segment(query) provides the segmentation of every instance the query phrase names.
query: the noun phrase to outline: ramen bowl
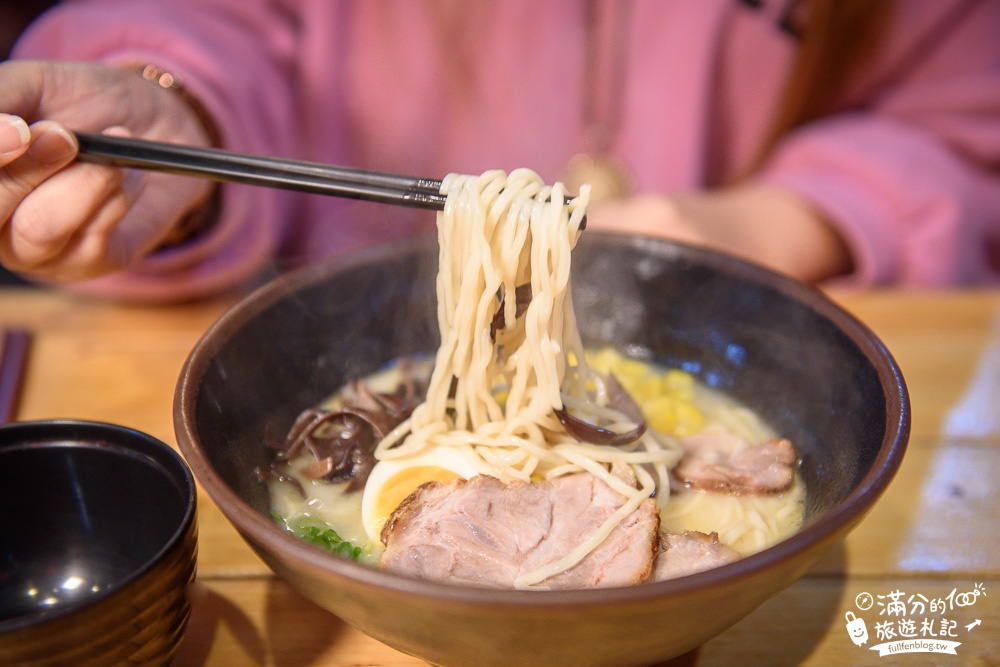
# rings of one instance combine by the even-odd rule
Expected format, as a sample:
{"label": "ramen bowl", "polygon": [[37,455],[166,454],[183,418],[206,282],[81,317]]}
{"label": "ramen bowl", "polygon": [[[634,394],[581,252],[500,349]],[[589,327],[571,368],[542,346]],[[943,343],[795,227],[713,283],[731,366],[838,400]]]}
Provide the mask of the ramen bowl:
{"label": "ramen bowl", "polygon": [[194,478],[178,453],[153,437],[121,426],[93,422],[62,420],[14,423],[0,426],[0,502],[5,509],[0,544],[3,567],[0,583],[0,664],[24,666],[58,665],[169,664],[183,634],[190,611],[185,589],[194,577],[196,549],[196,499]]}
{"label": "ramen bowl", "polygon": [[274,572],[307,597],[369,635],[401,651],[440,665],[652,664],[688,652],[737,622],[773,595],[792,584],[860,522],[886,488],[901,462],[909,431],[908,397],[900,370],[882,343],[863,325],[815,289],[728,256],[664,241],[588,230],[573,253],[573,292],[581,335],[588,347],[615,346],[628,354],[687,371],[752,408],[798,448],[807,495],[804,527],[792,537],[735,563],[682,578],[627,588],[562,591],[487,590],[412,579],[340,559],[289,535],[271,520],[268,490],[254,472],[270,462],[265,443],[270,433],[284,434],[300,412],[319,403],[347,381],[369,373],[398,356],[435,350],[437,342],[435,303],[436,239],[428,238],[397,243],[316,265],[268,284],[228,311],[202,338],[184,365],[175,397],[175,425],[179,444],[196,476],[226,516]]}

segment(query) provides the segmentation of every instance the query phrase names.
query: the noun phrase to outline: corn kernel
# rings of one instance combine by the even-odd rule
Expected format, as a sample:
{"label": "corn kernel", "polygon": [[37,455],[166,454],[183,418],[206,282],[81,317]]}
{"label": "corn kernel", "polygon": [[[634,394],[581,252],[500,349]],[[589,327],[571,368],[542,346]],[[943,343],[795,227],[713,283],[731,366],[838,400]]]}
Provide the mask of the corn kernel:
{"label": "corn kernel", "polygon": [[690,403],[684,402],[678,402],[675,407],[676,422],[674,434],[678,436],[690,435],[699,432],[704,426],[705,418],[700,410]]}
{"label": "corn kernel", "polygon": [[667,434],[672,434],[677,424],[677,414],[674,403],[669,397],[661,396],[644,402],[641,405],[649,427],[656,431]]}
{"label": "corn kernel", "polygon": [[626,388],[636,401],[640,403],[657,398],[664,395],[661,378],[657,375],[653,374],[648,375],[632,380]]}
{"label": "corn kernel", "polygon": [[589,366],[594,370],[602,374],[606,374],[612,370],[620,361],[622,357],[618,351],[610,347],[604,347],[597,351],[585,353],[585,358]]}

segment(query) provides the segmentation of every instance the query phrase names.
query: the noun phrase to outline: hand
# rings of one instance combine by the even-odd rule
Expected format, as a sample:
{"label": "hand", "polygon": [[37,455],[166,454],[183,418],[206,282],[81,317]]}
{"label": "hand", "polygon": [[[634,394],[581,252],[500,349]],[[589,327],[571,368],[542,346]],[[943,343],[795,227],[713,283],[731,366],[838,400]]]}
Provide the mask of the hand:
{"label": "hand", "polygon": [[851,272],[852,258],[844,240],[821,214],[795,193],[777,188],[748,185],[724,189],[683,194],[675,196],[645,195],[610,202],[588,211],[588,227],[656,236],[707,247],[750,260],[803,281],[815,282]]}
{"label": "hand", "polygon": [[208,132],[194,109],[178,94],[143,79],[137,72],[99,64],[16,61],[0,64],[0,262],[11,270],[27,276],[57,282],[85,279],[120,270],[155,248],[187,213],[206,203],[213,189],[210,182],[161,174],[132,172],[112,167],[74,161],[78,147],[70,129],[201,145],[210,143]]}

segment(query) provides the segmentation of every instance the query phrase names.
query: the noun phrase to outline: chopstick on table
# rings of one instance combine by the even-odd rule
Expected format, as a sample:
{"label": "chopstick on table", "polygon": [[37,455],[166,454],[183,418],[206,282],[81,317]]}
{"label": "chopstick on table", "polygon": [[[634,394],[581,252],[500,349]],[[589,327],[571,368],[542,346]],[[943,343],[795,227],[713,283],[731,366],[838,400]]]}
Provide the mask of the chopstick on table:
{"label": "chopstick on table", "polygon": [[30,332],[22,329],[0,329],[0,424],[8,423],[14,419],[18,407],[26,369],[31,337]]}
{"label": "chopstick on table", "polygon": [[446,198],[441,192],[442,181],[280,158],[259,156],[214,149],[97,134],[76,132],[80,148],[77,160],[225,181],[428,209],[443,210]]}

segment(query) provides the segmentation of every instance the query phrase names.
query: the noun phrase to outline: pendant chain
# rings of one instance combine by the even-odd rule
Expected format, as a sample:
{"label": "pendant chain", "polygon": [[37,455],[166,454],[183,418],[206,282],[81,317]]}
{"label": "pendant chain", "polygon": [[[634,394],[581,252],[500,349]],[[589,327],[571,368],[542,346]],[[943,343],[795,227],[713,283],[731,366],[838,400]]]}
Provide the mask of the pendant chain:
{"label": "pendant chain", "polygon": [[584,125],[584,152],[573,156],[565,165],[562,180],[571,192],[575,192],[585,183],[591,184],[591,205],[626,196],[634,190],[632,176],[621,162],[611,154],[611,148],[620,128],[623,113],[626,46],[631,0],[587,0],[586,10],[585,53],[582,110]]}

